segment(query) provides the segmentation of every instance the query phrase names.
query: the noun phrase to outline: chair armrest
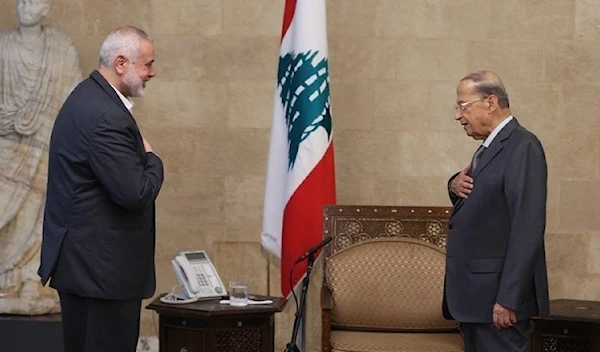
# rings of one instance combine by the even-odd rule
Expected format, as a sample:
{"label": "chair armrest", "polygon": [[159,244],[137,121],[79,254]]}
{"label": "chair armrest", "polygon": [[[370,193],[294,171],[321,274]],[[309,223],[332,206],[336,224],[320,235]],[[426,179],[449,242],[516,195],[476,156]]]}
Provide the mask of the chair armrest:
{"label": "chair armrest", "polygon": [[331,318],[332,312],[334,305],[333,298],[330,291],[325,282],[324,281],[321,289],[322,329],[322,352],[331,352],[332,349],[330,341],[331,337]]}
{"label": "chair armrest", "polygon": [[328,286],[324,283],[323,284],[321,288],[321,309],[330,311],[333,310],[334,306],[333,298],[330,290]]}

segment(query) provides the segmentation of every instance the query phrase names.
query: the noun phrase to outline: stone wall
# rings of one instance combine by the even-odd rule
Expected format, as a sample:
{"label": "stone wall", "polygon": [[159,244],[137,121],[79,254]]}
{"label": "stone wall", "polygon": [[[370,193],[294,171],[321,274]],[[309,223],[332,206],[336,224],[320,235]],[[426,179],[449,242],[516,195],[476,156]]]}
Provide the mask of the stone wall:
{"label": "stone wall", "polygon": [[[344,204],[417,205],[449,205],[445,188],[448,176],[467,165],[478,143],[468,138],[453,117],[456,81],[472,70],[489,69],[500,74],[510,94],[512,111],[522,124],[538,135],[546,149],[549,171],[547,246],[552,298],[600,299],[600,217],[593,214],[600,195],[599,144],[600,120],[595,102],[600,93],[600,3],[592,0],[509,0],[501,2],[486,0],[328,0],[327,4],[338,203]],[[155,40],[157,77],[149,83],[145,97],[133,109],[142,131],[165,162],[166,178],[158,203],[158,240],[157,244],[158,292],[169,291],[176,284],[169,260],[182,249],[205,248],[224,279],[249,278],[253,293],[278,293],[279,271],[273,260],[260,250],[260,236],[265,174],[284,0],[105,0],[53,0],[46,22],[74,39],[85,75],[96,67],[99,45],[107,33],[120,24],[134,24],[146,29]],[[320,351],[319,287],[322,273],[316,269],[311,285],[308,319],[308,351]],[[281,351],[290,337],[294,311],[292,303],[277,318],[276,349]],[[0,0],[0,31],[17,27],[14,0]],[[155,335],[158,318],[148,311],[143,311],[142,335]]]}

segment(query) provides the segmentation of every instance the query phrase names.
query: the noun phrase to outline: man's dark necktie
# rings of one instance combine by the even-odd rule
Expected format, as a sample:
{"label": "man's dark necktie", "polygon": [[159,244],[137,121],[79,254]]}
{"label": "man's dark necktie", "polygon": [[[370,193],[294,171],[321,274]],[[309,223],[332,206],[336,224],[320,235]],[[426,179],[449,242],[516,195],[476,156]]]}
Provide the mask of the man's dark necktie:
{"label": "man's dark necktie", "polygon": [[477,150],[474,155],[472,159],[470,170],[468,174],[471,176],[473,175],[476,168],[483,153],[486,149],[486,147],[482,144]]}

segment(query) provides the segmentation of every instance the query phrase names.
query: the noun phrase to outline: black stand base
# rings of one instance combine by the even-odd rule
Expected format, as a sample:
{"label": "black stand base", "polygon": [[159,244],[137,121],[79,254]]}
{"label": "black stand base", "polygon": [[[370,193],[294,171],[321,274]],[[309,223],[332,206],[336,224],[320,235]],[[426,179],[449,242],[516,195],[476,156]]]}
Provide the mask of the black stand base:
{"label": "black stand base", "polygon": [[0,317],[0,351],[5,352],[63,352],[64,348],[62,330],[62,322],[60,314],[56,314],[33,316],[7,315],[2,314]]}
{"label": "black stand base", "polygon": [[295,344],[291,344],[289,342],[286,346],[286,350],[285,348],[284,352],[300,352],[298,348]]}

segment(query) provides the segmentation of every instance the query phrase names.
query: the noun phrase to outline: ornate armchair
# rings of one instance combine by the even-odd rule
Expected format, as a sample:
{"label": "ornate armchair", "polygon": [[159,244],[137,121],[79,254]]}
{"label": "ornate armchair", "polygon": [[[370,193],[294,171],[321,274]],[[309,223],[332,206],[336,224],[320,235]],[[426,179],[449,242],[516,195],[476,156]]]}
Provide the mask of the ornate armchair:
{"label": "ornate armchair", "polygon": [[324,253],[324,277],[322,289],[322,352],[373,352],[377,351],[418,352],[458,352],[464,349],[457,322],[445,320],[442,315],[443,286],[445,265],[445,245],[451,208],[441,207],[410,207],[332,205],[324,209],[324,231],[326,236],[332,236],[333,240]]}

